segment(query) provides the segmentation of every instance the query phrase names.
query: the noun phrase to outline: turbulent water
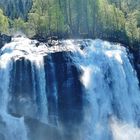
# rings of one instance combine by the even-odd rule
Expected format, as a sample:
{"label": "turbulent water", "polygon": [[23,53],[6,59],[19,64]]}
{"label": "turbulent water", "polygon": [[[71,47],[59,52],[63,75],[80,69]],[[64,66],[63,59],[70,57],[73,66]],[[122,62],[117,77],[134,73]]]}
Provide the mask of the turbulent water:
{"label": "turbulent water", "polygon": [[41,43],[38,45],[37,41],[27,39],[23,37],[13,38],[12,42],[4,46],[0,51],[0,121],[0,140],[140,140],[140,93],[136,74],[128,58],[127,53],[124,47],[99,40],[70,40],[62,41],[55,46],[50,47]]}

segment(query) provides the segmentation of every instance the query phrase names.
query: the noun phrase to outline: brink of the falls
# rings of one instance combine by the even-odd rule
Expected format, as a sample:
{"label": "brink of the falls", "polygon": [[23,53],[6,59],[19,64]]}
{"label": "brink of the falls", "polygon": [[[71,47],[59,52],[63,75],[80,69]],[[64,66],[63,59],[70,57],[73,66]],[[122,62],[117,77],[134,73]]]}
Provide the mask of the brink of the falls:
{"label": "brink of the falls", "polygon": [[41,43],[37,45],[37,41],[28,39],[23,37],[12,38],[12,41],[1,48],[0,53],[0,135],[0,140],[140,140],[140,93],[138,81],[136,73],[129,60],[127,52],[125,48],[118,44],[114,44],[100,40],[64,40],[54,46],[50,47],[45,44]]}

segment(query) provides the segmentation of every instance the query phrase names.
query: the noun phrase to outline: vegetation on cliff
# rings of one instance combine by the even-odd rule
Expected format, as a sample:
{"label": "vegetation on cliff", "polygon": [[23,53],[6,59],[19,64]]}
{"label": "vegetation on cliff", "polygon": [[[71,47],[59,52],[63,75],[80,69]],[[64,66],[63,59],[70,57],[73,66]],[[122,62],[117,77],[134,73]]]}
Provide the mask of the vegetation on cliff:
{"label": "vegetation on cliff", "polygon": [[136,1],[130,0],[31,0],[8,0],[6,4],[1,1],[0,3],[5,15],[0,10],[0,16],[2,16],[0,23],[1,27],[0,32],[7,32],[11,33],[21,31],[26,34],[30,37],[34,36],[39,37],[46,38],[54,35],[60,38],[99,38],[122,43],[131,47],[139,48],[140,46],[140,0],[134,0]]}

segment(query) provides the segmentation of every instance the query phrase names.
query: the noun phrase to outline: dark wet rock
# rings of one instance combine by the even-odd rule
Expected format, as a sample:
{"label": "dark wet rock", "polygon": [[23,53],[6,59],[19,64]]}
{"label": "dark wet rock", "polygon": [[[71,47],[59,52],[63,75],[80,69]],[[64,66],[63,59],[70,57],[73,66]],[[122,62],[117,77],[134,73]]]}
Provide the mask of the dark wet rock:
{"label": "dark wet rock", "polygon": [[2,48],[5,43],[7,43],[11,42],[12,37],[4,34],[0,34],[0,48]]}
{"label": "dark wet rock", "polygon": [[47,37],[45,37],[38,35],[36,35],[31,38],[29,39],[33,39],[34,41],[34,39],[40,42],[47,42]]}
{"label": "dark wet rock", "polygon": [[[63,124],[65,126],[71,128],[71,124],[80,124],[83,120],[82,115],[83,117],[83,88],[81,84],[80,79],[81,74],[79,69],[74,65],[73,61],[70,56],[72,54],[69,52],[59,52],[57,53],[51,54],[51,58],[54,65],[54,68],[56,76],[57,85],[58,99],[58,107],[59,113],[58,111],[58,116],[60,120]],[[48,64],[47,58],[45,62],[46,68],[47,68],[47,62]],[[50,76],[48,75],[47,75],[48,77]],[[46,70],[47,73],[47,69]],[[58,73],[60,74],[57,74]],[[48,83],[49,85],[49,82]],[[72,100],[69,100],[70,99]]]}
{"label": "dark wet rock", "polygon": [[128,56],[130,57],[128,57],[132,65],[136,71],[137,77],[139,81],[139,87],[140,85],[140,50],[138,49],[134,50],[136,49],[133,49],[129,48],[128,51]]}
{"label": "dark wet rock", "polygon": [[12,95],[10,101],[9,99],[8,108],[8,112],[14,116],[31,116],[29,117],[35,116],[36,110],[36,106],[35,102],[33,88],[32,73],[31,62],[23,57],[19,58],[21,59],[17,59],[13,65],[13,68],[11,72],[11,81],[19,81],[17,82],[10,82],[11,91],[10,94]]}
{"label": "dark wet rock", "polygon": [[58,39],[58,37],[56,36],[52,36],[47,38],[49,40],[53,40],[57,41]]}
{"label": "dark wet rock", "polygon": [[[37,77],[37,69],[30,61],[23,57],[14,61],[13,68],[11,71],[10,88],[10,93],[11,97],[8,104],[8,113],[17,118],[25,117],[25,121],[30,131],[28,136],[33,140],[61,140],[61,134],[63,133],[63,140],[75,140],[79,129],[74,127],[80,126],[83,121],[83,92],[84,94],[82,85],[80,81],[81,72],[78,67],[74,64],[72,59],[70,56],[72,52],[58,52],[56,53],[51,53],[45,56],[44,57],[44,65],[46,81],[46,90],[48,101],[48,106],[47,104],[48,112],[48,116],[47,116],[49,124],[47,125],[40,122],[38,118],[37,114],[39,110],[40,100],[38,94],[39,93]],[[64,131],[62,132],[55,127],[59,121]],[[57,93],[58,98],[56,102],[55,93]],[[32,68],[34,68],[34,79],[33,78]],[[54,87],[56,87],[56,91],[54,91]],[[19,82],[12,82],[17,81]],[[24,116],[29,116],[27,117]]]}
{"label": "dark wet rock", "polygon": [[15,37],[19,38],[23,36],[24,35],[17,34]]}
{"label": "dark wet rock", "polygon": [[37,47],[41,44],[38,42],[34,45]]}
{"label": "dark wet rock", "polygon": [[82,50],[86,47],[83,45],[81,45],[80,48]]}
{"label": "dark wet rock", "polygon": [[61,45],[61,41],[58,40],[58,37],[52,36],[54,37],[49,37],[47,41],[47,44],[50,46],[54,46]]}

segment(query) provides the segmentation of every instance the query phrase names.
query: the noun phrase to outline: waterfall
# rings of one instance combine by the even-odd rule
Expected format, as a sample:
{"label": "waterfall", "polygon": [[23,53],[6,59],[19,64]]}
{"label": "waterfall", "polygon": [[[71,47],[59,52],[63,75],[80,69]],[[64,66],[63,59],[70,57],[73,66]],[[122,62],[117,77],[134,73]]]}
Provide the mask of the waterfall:
{"label": "waterfall", "polygon": [[1,80],[0,89],[0,139],[3,140],[10,140],[8,139],[15,140],[27,140],[27,137],[24,123],[24,119],[22,118],[15,118],[8,114],[7,111],[7,106],[9,98],[9,94],[10,90],[9,88],[10,82],[10,74],[12,69],[13,63],[13,62],[8,55],[9,54],[4,54],[0,59],[0,82]]}
{"label": "waterfall", "polygon": [[118,44],[114,44],[100,40],[64,40],[54,46],[50,47],[44,43],[40,43],[37,46],[37,41],[28,39],[23,37],[12,38],[12,42],[5,45],[0,51],[0,121],[0,140],[47,140],[45,139],[54,140],[131,140],[140,140],[140,93],[138,81],[136,73],[131,64],[128,58],[127,50],[122,46]]}
{"label": "waterfall", "polygon": [[85,137],[89,136],[89,140],[97,139],[98,140],[108,140],[112,139],[117,140],[129,140],[133,139],[136,140],[140,139],[139,126],[140,96],[139,88],[138,85],[138,81],[136,77],[136,74],[128,59],[126,50],[122,46],[116,45],[111,44],[107,42],[103,42],[99,40],[94,41],[90,41],[93,43],[86,48],[83,56],[79,60],[79,56],[75,61],[79,63],[78,65],[82,68],[83,73],[81,77],[81,81],[85,88],[86,100],[88,104],[85,108],[85,119],[84,123],[85,133]]}

